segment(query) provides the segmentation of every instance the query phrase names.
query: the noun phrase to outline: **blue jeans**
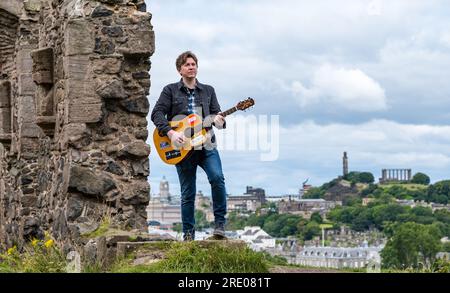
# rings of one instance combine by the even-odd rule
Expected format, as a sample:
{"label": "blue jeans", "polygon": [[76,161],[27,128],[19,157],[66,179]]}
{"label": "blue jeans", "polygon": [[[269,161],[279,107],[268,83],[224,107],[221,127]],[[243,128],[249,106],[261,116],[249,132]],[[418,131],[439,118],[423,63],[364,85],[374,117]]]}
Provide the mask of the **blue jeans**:
{"label": "blue jeans", "polygon": [[225,216],[227,211],[226,192],[220,157],[217,149],[208,150],[204,148],[200,150],[194,150],[192,154],[180,163],[176,165],[181,189],[181,210],[183,226],[183,233],[195,233],[195,206],[196,184],[196,176],[197,166],[200,166],[206,173],[211,186],[211,190],[213,205],[213,209],[216,225],[226,224]]}

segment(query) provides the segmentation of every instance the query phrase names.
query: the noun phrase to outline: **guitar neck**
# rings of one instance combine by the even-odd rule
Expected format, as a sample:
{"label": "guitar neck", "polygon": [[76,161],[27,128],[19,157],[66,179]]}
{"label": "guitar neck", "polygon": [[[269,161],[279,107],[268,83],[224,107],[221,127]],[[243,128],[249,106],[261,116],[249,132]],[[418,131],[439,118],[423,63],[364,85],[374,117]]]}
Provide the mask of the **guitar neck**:
{"label": "guitar neck", "polygon": [[237,111],[238,110],[237,107],[232,107],[234,108],[231,108],[223,112],[222,111],[222,116],[225,117]]}

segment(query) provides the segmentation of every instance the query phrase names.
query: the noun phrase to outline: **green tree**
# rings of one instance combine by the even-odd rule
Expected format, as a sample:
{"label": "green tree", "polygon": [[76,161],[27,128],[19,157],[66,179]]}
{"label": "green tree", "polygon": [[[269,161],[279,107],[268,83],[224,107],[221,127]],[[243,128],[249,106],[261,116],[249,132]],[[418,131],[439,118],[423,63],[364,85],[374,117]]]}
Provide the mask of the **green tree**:
{"label": "green tree", "polygon": [[309,240],[313,239],[313,237],[321,235],[321,231],[320,226],[319,224],[313,221],[310,222],[304,226],[304,230],[300,232],[302,233],[304,241],[305,240]]}
{"label": "green tree", "polygon": [[228,214],[227,225],[227,229],[230,230],[237,230],[242,229],[246,226],[247,220],[246,218],[239,216],[237,212],[233,211]]}
{"label": "green tree", "polygon": [[350,172],[345,176],[344,177],[345,180],[352,182],[358,182],[359,178],[359,172],[352,171]]}
{"label": "green tree", "polygon": [[313,187],[307,191],[304,195],[303,198],[308,199],[318,199],[323,198],[325,194],[325,190],[324,190],[321,188],[315,187]]}
{"label": "green tree", "polygon": [[450,225],[450,211],[449,211],[445,209],[438,209],[440,210],[436,210],[433,215],[439,221],[444,223],[448,225]]}
{"label": "green tree", "polygon": [[343,206],[357,206],[362,204],[362,199],[358,197],[347,196],[343,198],[342,202]]}
{"label": "green tree", "polygon": [[363,172],[359,174],[359,182],[362,183],[367,183],[369,184],[374,182],[375,180],[373,174],[369,172]]}
{"label": "green tree", "polygon": [[449,202],[450,196],[450,180],[443,180],[445,181],[441,181],[429,186],[428,191],[427,201],[430,202],[434,202],[439,203],[446,204]]}
{"label": "green tree", "polygon": [[311,221],[315,221],[316,223],[321,224],[323,223],[323,219],[321,215],[319,214],[321,213],[316,212],[312,213],[312,214],[310,218]]}
{"label": "green tree", "polygon": [[196,230],[200,231],[205,228],[209,228],[210,227],[210,223],[206,220],[206,216],[205,213],[199,210],[196,210],[195,213],[195,223],[196,221],[195,228]]}
{"label": "green tree", "polygon": [[371,183],[366,188],[361,191],[361,195],[364,197],[368,197],[369,195],[373,195],[376,190],[378,189],[378,185]]}
{"label": "green tree", "polygon": [[443,251],[446,252],[450,252],[450,242],[447,242],[443,244]]}
{"label": "green tree", "polygon": [[176,223],[174,224],[172,229],[176,232],[181,233],[182,231],[182,223]]}
{"label": "green tree", "polygon": [[434,216],[433,215],[432,209],[427,207],[417,206],[419,207],[415,207],[410,210],[410,214],[414,215],[415,221],[413,221],[422,224],[432,224],[435,220]]}
{"label": "green tree", "polygon": [[350,227],[354,230],[359,231],[364,231],[370,229],[373,224],[372,214],[371,213],[371,209],[365,208],[364,207],[358,214],[352,222]]}
{"label": "green tree", "polygon": [[367,183],[369,184],[374,182],[374,177],[372,173],[368,172],[358,172],[352,171],[343,178],[353,183]]}
{"label": "green tree", "polygon": [[399,224],[394,230],[393,236],[388,241],[381,253],[383,261],[383,266],[389,268],[403,269],[410,268],[418,268],[420,263],[421,264],[429,268],[435,260],[435,256],[440,248],[440,233],[436,227],[429,225],[425,225],[409,222],[407,223]]}
{"label": "green tree", "polygon": [[373,207],[373,215],[372,213],[374,224],[378,227],[376,228],[382,229],[384,221],[385,222],[394,222],[398,220],[399,215],[404,213],[406,209],[406,207],[401,206],[397,204],[382,204],[384,205],[380,205]]}
{"label": "green tree", "polygon": [[417,172],[413,177],[411,181],[411,183],[426,185],[429,185],[430,183],[430,177],[427,175],[423,173]]}

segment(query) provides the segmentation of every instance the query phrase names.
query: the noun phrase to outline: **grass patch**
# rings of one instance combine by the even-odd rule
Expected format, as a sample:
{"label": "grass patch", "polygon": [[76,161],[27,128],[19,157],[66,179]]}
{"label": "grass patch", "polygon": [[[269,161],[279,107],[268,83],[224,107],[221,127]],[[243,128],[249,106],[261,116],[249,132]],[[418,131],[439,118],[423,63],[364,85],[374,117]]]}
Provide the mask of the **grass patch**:
{"label": "grass patch", "polygon": [[172,242],[169,249],[166,253],[166,258],[158,262],[148,265],[144,265],[132,266],[130,258],[120,260],[111,268],[111,272],[120,273],[147,273],[151,272],[166,273],[264,273],[268,272],[269,263],[264,254],[255,252],[247,247],[228,246],[223,244],[211,245],[206,248],[195,242]]}
{"label": "grass patch", "polygon": [[268,261],[269,266],[287,266],[288,264],[287,259],[281,256],[276,255],[274,256],[273,256],[266,252],[263,252],[264,257],[266,261],[267,263]]}
{"label": "grass patch", "polygon": [[406,183],[390,183],[388,184],[379,184],[378,186],[383,189],[388,189],[395,186],[403,187],[404,188],[411,191],[422,190],[429,188],[428,187],[428,186],[420,184]]}
{"label": "grass patch", "polygon": [[110,227],[111,223],[111,219],[108,217],[104,217],[101,222],[99,226],[95,231],[88,233],[83,234],[80,236],[84,237],[89,238],[94,238],[99,237],[105,235],[108,231]]}

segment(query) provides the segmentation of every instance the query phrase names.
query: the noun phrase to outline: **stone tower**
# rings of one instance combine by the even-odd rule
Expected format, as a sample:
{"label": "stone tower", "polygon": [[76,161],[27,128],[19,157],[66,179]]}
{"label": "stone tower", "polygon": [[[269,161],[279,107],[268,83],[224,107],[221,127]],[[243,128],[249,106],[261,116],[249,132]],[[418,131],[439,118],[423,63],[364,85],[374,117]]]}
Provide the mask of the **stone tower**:
{"label": "stone tower", "polygon": [[0,244],[2,248],[18,245],[31,238],[42,238],[45,231],[70,246],[76,244],[81,234],[94,230],[105,215],[112,219],[113,223],[124,229],[146,230],[146,206],[149,200],[150,188],[148,181],[150,148],[145,142],[148,135],[146,116],[149,110],[148,96],[150,85],[150,57],[154,51],[154,34],[144,0],[9,0],[0,2]]}
{"label": "stone tower", "polygon": [[160,200],[170,201],[170,196],[169,183],[164,176],[160,183],[160,188],[159,186],[160,194],[159,192]]}
{"label": "stone tower", "polygon": [[347,152],[344,152],[343,157],[343,175],[344,177],[348,175],[348,161]]}

